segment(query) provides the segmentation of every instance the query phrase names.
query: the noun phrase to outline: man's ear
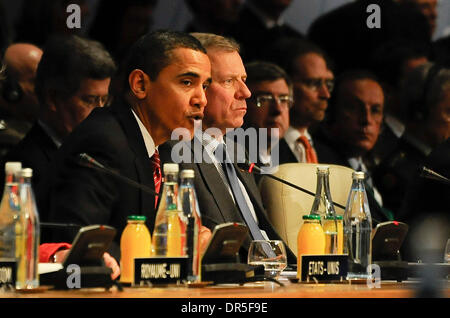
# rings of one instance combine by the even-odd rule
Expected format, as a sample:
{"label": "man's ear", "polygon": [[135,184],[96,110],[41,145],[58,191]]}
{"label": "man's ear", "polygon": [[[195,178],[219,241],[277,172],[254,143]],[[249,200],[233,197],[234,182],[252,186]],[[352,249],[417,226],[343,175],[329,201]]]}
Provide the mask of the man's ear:
{"label": "man's ear", "polygon": [[134,69],[129,75],[128,80],[130,88],[130,91],[139,99],[143,99],[147,96],[149,88],[149,83],[150,79],[146,73],[139,69]]}

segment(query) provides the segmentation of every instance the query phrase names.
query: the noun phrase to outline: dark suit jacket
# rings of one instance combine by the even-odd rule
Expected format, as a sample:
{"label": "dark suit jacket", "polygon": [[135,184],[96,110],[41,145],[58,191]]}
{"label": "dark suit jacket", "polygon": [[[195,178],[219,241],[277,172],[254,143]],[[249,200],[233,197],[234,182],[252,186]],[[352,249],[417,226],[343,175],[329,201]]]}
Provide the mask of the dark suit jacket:
{"label": "dark suit jacket", "polygon": [[[193,169],[195,172],[195,187],[198,199],[202,221],[203,225],[213,230],[216,225],[228,222],[240,222],[246,224],[242,216],[229,193],[229,192],[214,164],[204,163],[184,163],[180,164],[180,171],[183,169]],[[265,211],[258,188],[252,175],[247,172],[242,172],[235,164],[235,167],[238,177],[244,185],[253,204],[259,223],[259,227],[266,232],[270,239],[281,239],[270,222]],[[172,162],[171,152],[174,142],[168,142],[159,147],[162,162]],[[249,234],[243,245],[243,251],[241,251],[241,260],[247,262],[246,257],[251,239]],[[289,264],[296,264],[296,257],[285,243],[287,251]],[[194,147],[190,147],[192,154],[192,159],[194,155]]]}
{"label": "dark suit jacket", "polygon": [[[423,239],[422,235],[418,236],[417,233],[426,222],[433,221],[435,225],[432,229],[434,233],[429,232],[429,237],[434,240],[435,246],[441,247],[439,254],[441,257],[444,253],[446,241],[450,236],[450,185],[436,180],[421,177],[419,172],[416,172],[407,189],[405,197],[399,217],[399,221],[405,222],[410,226],[409,231],[410,235],[407,235],[401,252],[404,259],[411,261],[417,261],[417,256],[422,257],[428,257],[425,255],[417,255],[418,251],[417,247],[421,246]],[[424,165],[436,172],[450,179],[450,138],[447,141],[441,144],[434,149],[425,160]],[[441,225],[441,228],[436,227]]]}
{"label": "dark suit jacket", "polygon": [[[77,163],[77,155],[81,153],[87,153],[104,165],[116,170],[124,176],[154,189],[152,166],[139,127],[129,106],[120,98],[112,106],[105,108],[96,108],[67,138],[57,153],[53,167],[53,173],[51,183],[51,209],[50,217],[52,221],[64,223],[74,223],[82,225],[103,224],[113,226],[117,231],[111,251],[114,257],[119,258],[119,246],[121,234],[127,222],[127,215],[145,215],[147,219],[146,224],[150,231],[153,231],[155,217],[154,196],[131,186],[103,172],[84,167]],[[66,230],[62,233],[55,233],[55,240],[71,241],[75,233]]]}
{"label": "dark suit jacket", "polygon": [[[46,179],[51,168],[50,162],[57,150],[57,147],[53,140],[48,135],[37,121],[24,138],[8,153],[4,159],[4,162],[11,161],[21,161],[24,168],[32,168],[33,172],[32,183],[36,198],[40,219],[42,221],[47,222],[49,217],[47,196],[46,195],[48,183]],[[47,241],[48,237],[46,238],[40,238],[42,242]],[[4,176],[4,170],[0,175]]]}
{"label": "dark suit jacket", "polygon": [[292,151],[284,138],[281,138],[279,142],[276,146],[276,147],[279,152],[279,164],[292,163],[299,162]]}
{"label": "dark suit jacket", "polygon": [[[277,146],[278,146],[279,156],[279,162],[280,164],[289,163],[294,163],[298,162],[298,161],[291,149],[284,138],[282,138]],[[313,145],[317,155],[320,164],[321,160],[320,154],[328,156],[329,155],[327,147],[326,146],[325,149],[321,143],[316,143],[314,138],[313,141]]]}

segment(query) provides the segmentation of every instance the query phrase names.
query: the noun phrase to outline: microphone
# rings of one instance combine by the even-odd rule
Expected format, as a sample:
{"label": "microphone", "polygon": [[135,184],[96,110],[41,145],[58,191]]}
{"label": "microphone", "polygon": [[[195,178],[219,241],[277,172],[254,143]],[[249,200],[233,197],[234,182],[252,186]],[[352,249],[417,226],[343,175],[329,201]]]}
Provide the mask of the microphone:
{"label": "microphone", "polygon": [[124,176],[110,168],[102,164],[86,153],[82,153],[78,155],[78,160],[77,162],[81,165],[95,170],[100,171],[115,177],[120,180],[149,194],[154,195],[158,194],[151,188],[137,182]]}
{"label": "microphone", "polygon": [[63,229],[72,228],[78,229],[82,227],[81,225],[70,223],[60,223],[44,222],[40,222],[40,226],[43,228],[59,228]]}
{"label": "microphone", "polygon": [[[280,182],[296,189],[315,197],[315,193],[282,179],[277,177],[270,174],[264,174],[264,175]],[[246,171],[250,173],[255,172],[258,174],[261,174],[261,168],[256,165],[257,164],[251,163],[246,160],[244,163],[239,163],[237,164],[240,169]],[[346,207],[333,201],[332,203],[337,207],[338,207],[345,210],[347,208]]]}
{"label": "microphone", "polygon": [[420,172],[420,177],[426,178],[434,180],[439,181],[445,184],[450,184],[450,179],[447,178],[428,168],[424,166],[422,166]]}

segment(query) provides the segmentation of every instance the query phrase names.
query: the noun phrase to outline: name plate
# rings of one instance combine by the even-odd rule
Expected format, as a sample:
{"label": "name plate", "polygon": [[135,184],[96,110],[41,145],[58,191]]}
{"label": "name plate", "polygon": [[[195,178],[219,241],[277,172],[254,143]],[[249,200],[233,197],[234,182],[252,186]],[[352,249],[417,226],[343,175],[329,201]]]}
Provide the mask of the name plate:
{"label": "name plate", "polygon": [[134,262],[135,270],[134,285],[144,285],[148,282],[155,284],[171,284],[180,282],[187,279],[188,258],[186,257],[176,257],[158,258],[154,257],[146,258],[135,258]]}
{"label": "name plate", "polygon": [[0,259],[0,286],[9,285],[15,288],[16,278],[17,263],[15,259]]}
{"label": "name plate", "polygon": [[348,255],[333,255],[302,255],[301,265],[301,273],[300,280],[303,281],[313,280],[315,279],[319,281],[338,281],[342,279],[346,279],[348,270]]}

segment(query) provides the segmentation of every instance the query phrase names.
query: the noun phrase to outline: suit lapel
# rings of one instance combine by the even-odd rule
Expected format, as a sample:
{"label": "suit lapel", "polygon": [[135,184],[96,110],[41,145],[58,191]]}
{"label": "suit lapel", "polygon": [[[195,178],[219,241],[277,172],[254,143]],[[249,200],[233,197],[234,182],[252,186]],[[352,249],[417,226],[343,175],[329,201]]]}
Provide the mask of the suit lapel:
{"label": "suit lapel", "polygon": [[[128,105],[124,100],[122,105],[118,103],[115,105],[112,111],[116,114],[120,122],[127,137],[130,148],[132,149],[135,155],[135,167],[138,178],[137,182],[145,185],[154,190],[154,184],[152,167],[142,135],[137,122],[130,108],[123,105]],[[146,211],[146,213],[150,213],[154,210],[155,198],[153,195],[140,190],[141,211]],[[153,213],[151,216],[154,217]]]}
{"label": "suit lapel", "polygon": [[[228,190],[214,164],[204,163],[196,163],[196,164],[206,187],[213,195],[214,200],[221,215],[224,222],[235,221],[236,215],[240,215],[236,208],[232,198],[230,195]],[[194,155],[194,147],[191,147]],[[202,154],[204,149],[202,145]]]}
{"label": "suit lapel", "polygon": [[279,154],[279,164],[289,163],[298,162],[298,161],[291,149],[284,138],[281,138],[279,142],[277,144],[274,149],[278,148]]}

